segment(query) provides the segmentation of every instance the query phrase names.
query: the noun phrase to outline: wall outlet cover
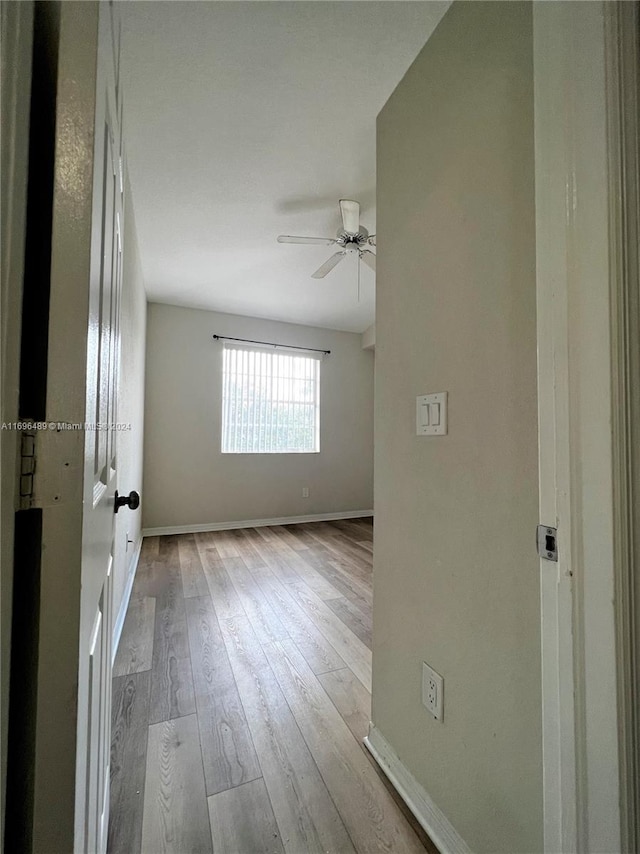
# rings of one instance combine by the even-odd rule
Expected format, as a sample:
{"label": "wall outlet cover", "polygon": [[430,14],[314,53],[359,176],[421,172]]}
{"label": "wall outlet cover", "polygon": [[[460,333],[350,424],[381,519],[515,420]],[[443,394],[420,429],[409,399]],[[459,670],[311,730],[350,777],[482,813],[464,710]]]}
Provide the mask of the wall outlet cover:
{"label": "wall outlet cover", "polygon": [[443,677],[430,667],[427,663],[423,662],[422,677],[422,701],[424,706],[435,719],[441,721],[443,720]]}

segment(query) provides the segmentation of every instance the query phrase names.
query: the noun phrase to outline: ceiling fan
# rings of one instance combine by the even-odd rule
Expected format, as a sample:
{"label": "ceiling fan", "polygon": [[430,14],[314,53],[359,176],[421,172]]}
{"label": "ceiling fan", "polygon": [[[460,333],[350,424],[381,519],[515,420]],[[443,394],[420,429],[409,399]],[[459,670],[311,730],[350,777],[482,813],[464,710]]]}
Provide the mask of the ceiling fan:
{"label": "ceiling fan", "polygon": [[343,226],[338,230],[335,238],[312,237],[302,237],[286,235],[281,235],[276,239],[281,243],[336,245],[340,248],[312,274],[312,278],[319,279],[323,278],[341,262],[347,255],[357,254],[361,260],[375,272],[376,266],[376,254],[366,247],[375,245],[375,235],[370,235],[367,229],[360,224],[360,204],[356,201],[344,199],[339,201]]}

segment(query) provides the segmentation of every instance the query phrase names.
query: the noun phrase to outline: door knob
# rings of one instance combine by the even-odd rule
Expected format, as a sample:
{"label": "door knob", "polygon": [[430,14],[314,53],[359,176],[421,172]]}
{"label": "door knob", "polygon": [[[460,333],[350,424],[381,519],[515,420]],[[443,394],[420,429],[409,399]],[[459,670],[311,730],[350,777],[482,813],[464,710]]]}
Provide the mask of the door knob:
{"label": "door knob", "polygon": [[128,496],[120,496],[117,490],[115,491],[114,513],[118,513],[119,508],[126,505],[132,510],[138,509],[140,502],[140,498],[138,493],[134,491],[131,491]]}

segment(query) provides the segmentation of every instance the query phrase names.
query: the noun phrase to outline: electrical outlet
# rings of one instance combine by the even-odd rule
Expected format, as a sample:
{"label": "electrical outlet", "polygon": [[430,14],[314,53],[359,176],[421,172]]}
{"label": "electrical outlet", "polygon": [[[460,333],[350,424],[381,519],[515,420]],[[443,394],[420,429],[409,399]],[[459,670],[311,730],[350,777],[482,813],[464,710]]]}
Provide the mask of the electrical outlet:
{"label": "electrical outlet", "polygon": [[423,704],[432,716],[437,720],[443,721],[443,678],[423,661],[422,682],[422,700]]}
{"label": "electrical outlet", "polygon": [[309,489],[308,487],[304,487],[302,490],[302,497],[304,498],[308,498],[309,496]]}

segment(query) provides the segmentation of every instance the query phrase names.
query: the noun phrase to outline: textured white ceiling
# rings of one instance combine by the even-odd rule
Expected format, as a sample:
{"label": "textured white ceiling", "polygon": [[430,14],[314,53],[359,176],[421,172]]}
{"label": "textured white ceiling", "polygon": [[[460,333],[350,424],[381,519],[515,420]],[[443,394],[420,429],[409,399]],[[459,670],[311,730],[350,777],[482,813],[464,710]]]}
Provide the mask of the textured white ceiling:
{"label": "textured white ceiling", "polygon": [[357,260],[350,256],[322,281],[309,276],[334,251],[332,247],[277,244],[277,234],[333,236],[340,224],[338,198],[352,198],[362,202],[362,224],[375,232],[375,117],[447,9],[448,2],[303,2],[121,2],[123,22],[122,64],[125,98],[125,135],[143,269],[150,300],[351,331],[362,331],[373,322],[375,274],[362,264],[360,302],[357,291]]}

